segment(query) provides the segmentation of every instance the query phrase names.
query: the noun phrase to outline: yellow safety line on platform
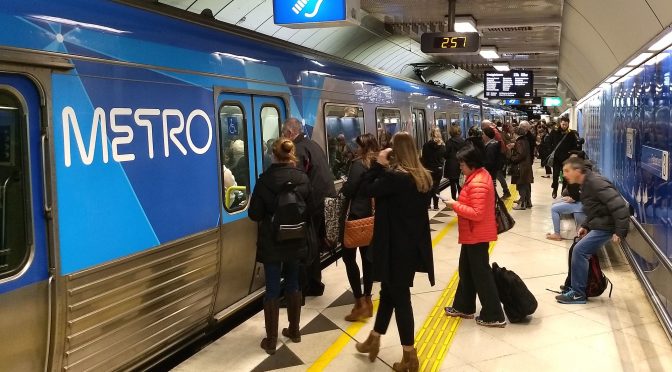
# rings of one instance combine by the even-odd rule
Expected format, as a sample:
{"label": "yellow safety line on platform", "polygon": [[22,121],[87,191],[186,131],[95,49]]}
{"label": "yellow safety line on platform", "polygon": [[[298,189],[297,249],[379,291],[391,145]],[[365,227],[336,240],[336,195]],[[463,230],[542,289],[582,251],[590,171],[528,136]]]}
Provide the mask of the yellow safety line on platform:
{"label": "yellow safety line on platform", "polygon": [[[308,368],[308,371],[322,371],[341,353],[343,349],[354,337],[367,322],[354,322],[351,326],[350,325],[329,348]],[[457,217],[453,217],[447,224],[435,237],[431,242],[434,248],[445,236],[448,232],[457,222]],[[374,300],[374,316],[377,311],[379,300]]]}
{"label": "yellow safety line on platform", "polygon": [[[457,317],[449,317],[445,315],[444,308],[451,305],[454,299],[459,281],[459,274],[456,270],[447,286],[444,290],[416,336],[415,344],[420,362],[420,371],[429,371],[433,372],[437,371],[440,367],[447,354],[453,339],[458,329],[462,319]],[[505,202],[507,209],[510,210],[513,204],[514,196]],[[489,249],[489,253],[492,253],[497,241],[490,243]],[[511,187],[512,194],[517,195],[515,187]]]}

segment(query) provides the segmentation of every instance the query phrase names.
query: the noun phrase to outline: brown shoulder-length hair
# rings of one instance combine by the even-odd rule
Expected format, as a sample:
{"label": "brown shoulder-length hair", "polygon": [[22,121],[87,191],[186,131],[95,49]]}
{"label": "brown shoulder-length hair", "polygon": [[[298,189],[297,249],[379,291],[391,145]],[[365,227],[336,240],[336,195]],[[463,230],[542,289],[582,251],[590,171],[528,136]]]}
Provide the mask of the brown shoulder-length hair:
{"label": "brown shoulder-length hair", "polygon": [[356,138],[356,142],[359,147],[358,154],[366,168],[370,168],[372,163],[376,160],[377,155],[380,150],[378,143],[374,135],[366,133],[361,135]]}
{"label": "brown shoulder-length hair", "polygon": [[397,132],[392,139],[392,148],[394,153],[394,157],[391,163],[392,168],[409,173],[413,179],[419,192],[426,193],[432,189],[433,181],[430,172],[421,164],[417,150],[415,146],[415,141],[409,133],[405,132]]}

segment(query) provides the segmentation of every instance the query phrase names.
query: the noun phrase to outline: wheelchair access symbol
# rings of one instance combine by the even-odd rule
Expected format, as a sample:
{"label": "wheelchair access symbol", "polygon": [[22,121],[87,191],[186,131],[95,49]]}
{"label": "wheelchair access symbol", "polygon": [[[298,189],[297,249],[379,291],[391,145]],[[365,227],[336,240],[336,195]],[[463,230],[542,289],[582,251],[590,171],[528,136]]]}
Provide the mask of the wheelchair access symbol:
{"label": "wheelchair access symbol", "polygon": [[[292,9],[293,12],[298,15],[304,10],[310,1],[311,0],[297,0]],[[312,12],[309,13],[307,12],[302,15],[307,18],[313,18],[318,14],[322,4],[324,0],[317,0],[315,7],[313,8]]]}
{"label": "wheelchair access symbol", "polygon": [[231,136],[236,136],[239,134],[238,129],[238,125],[237,121],[235,117],[227,117],[227,121],[228,133]]}

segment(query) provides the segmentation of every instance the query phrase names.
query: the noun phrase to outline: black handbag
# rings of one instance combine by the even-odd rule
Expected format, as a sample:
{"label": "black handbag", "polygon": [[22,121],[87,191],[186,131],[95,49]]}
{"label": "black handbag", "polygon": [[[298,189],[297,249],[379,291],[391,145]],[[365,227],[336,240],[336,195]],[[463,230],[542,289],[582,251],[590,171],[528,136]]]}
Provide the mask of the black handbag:
{"label": "black handbag", "polygon": [[497,225],[497,233],[500,234],[509,230],[514,227],[515,221],[508,211],[502,199],[499,198],[499,196],[496,196],[495,211],[495,217]]}

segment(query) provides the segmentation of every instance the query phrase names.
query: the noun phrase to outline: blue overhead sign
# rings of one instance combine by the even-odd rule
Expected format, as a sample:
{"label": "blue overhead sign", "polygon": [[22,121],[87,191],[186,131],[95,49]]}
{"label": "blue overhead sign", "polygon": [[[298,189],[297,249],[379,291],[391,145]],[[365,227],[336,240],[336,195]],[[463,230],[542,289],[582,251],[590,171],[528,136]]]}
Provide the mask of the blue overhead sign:
{"label": "blue overhead sign", "polygon": [[359,9],[359,0],[273,0],[273,12],[275,24],[290,27],[300,28],[305,27],[324,27],[341,26],[355,22],[352,13],[356,13]]}
{"label": "blue overhead sign", "polygon": [[669,153],[670,152],[647,146],[641,146],[641,168],[666,181],[669,179]]}
{"label": "blue overhead sign", "polygon": [[520,99],[507,99],[503,100],[504,105],[520,105],[521,102]]}

